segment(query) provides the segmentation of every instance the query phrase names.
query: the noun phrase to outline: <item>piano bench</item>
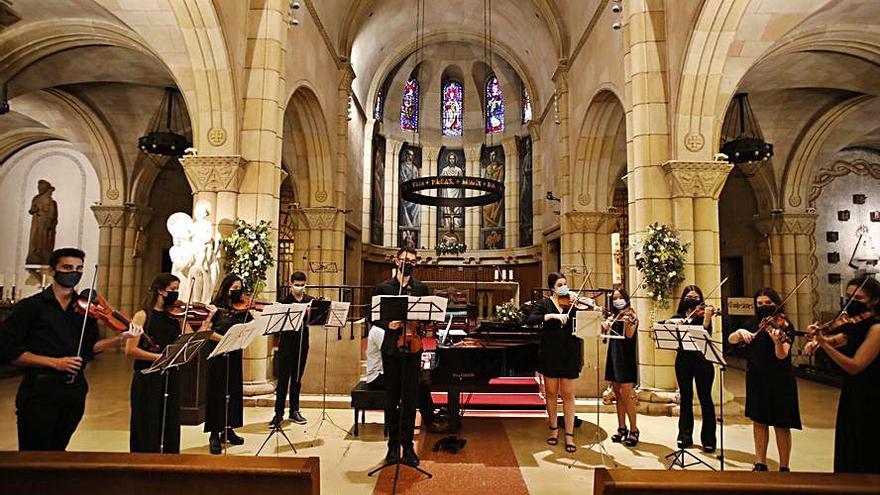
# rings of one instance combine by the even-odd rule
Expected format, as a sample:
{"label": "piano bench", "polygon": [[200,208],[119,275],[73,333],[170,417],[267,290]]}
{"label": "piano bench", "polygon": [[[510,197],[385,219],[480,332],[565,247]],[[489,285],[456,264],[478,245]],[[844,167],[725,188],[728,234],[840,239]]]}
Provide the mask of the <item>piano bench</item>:
{"label": "piano bench", "polygon": [[[353,433],[356,438],[359,434],[359,412],[360,414],[360,424],[365,423],[365,410],[385,410],[385,390],[375,390],[369,389],[366,382],[361,381],[351,390],[351,406],[354,410],[354,429]],[[387,437],[387,426],[384,433]]]}

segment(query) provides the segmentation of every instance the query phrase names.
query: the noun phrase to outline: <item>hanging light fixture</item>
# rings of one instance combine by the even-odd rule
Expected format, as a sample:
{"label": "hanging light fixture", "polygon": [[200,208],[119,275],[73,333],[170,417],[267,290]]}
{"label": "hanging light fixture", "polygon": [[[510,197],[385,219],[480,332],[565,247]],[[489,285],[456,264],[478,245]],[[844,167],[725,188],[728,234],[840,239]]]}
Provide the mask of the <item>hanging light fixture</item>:
{"label": "hanging light fixture", "polygon": [[165,93],[161,103],[150,123],[150,132],[138,139],[138,148],[147,154],[174,157],[182,156],[185,150],[193,145],[184,134],[187,121],[183,108],[182,98],[177,88],[165,88]]}
{"label": "hanging light fixture", "polygon": [[735,95],[732,103],[727,112],[722,130],[722,145],[720,151],[727,156],[727,160],[735,166],[733,173],[743,177],[750,177],[755,175],[761,162],[769,160],[774,154],[773,145],[765,141],[748,99],[748,93],[740,93]]}

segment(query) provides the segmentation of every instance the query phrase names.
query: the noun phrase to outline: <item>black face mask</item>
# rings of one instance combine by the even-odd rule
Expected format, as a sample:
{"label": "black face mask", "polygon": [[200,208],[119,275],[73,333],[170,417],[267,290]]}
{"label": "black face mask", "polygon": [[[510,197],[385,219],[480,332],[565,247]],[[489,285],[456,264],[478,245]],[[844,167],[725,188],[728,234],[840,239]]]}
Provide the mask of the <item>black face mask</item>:
{"label": "black face mask", "polygon": [[165,306],[170,306],[178,300],[179,296],[179,291],[168,291],[166,295],[163,296],[163,302]]}
{"label": "black face mask", "polygon": [[229,296],[230,300],[233,302],[237,302],[241,301],[242,297],[242,290],[238,289],[240,290],[234,290],[230,291]]}
{"label": "black face mask", "polygon": [[700,305],[700,301],[699,300],[689,299],[685,299],[684,304],[684,308],[688,310],[691,310],[695,308]]}
{"label": "black face mask", "polygon": [[756,309],[756,315],[761,318],[772,316],[776,311],[777,307],[774,303],[773,305],[758,306]]}
{"label": "black face mask", "polygon": [[78,271],[64,272],[56,271],[54,277],[57,283],[63,287],[68,288],[72,288],[76,286],[80,281],[82,277],[83,273]]}
{"label": "black face mask", "polygon": [[851,316],[855,316],[870,310],[869,306],[865,303],[854,299],[850,303],[846,310],[847,314]]}
{"label": "black face mask", "polygon": [[401,268],[401,272],[404,276],[408,277],[412,275],[415,268],[415,265],[411,263],[403,263]]}

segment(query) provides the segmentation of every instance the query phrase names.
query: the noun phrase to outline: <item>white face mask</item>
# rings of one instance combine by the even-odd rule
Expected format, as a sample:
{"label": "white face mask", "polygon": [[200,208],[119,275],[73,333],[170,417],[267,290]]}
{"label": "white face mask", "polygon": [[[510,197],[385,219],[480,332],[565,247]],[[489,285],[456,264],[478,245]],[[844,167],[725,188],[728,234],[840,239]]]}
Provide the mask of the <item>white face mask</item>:
{"label": "white face mask", "polygon": [[623,309],[627,306],[627,302],[623,299],[617,299],[612,302],[613,307],[618,310],[622,310]]}
{"label": "white face mask", "polygon": [[557,296],[565,296],[569,294],[569,287],[565,285],[561,286],[556,289]]}
{"label": "white face mask", "polygon": [[292,291],[297,294],[302,294],[305,290],[305,286],[299,286],[296,285],[292,286]]}

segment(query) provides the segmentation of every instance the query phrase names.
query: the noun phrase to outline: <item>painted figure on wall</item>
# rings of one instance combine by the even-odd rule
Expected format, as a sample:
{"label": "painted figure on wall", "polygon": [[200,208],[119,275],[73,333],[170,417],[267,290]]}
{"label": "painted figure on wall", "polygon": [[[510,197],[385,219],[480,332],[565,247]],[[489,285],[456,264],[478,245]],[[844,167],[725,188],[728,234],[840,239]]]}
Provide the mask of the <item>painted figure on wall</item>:
{"label": "painted figure on wall", "polygon": [[[421,205],[402,200],[399,201],[398,214],[398,245],[403,246],[409,243],[418,244],[418,236],[421,225]],[[398,184],[420,177],[421,172],[421,149],[408,145],[404,145],[400,153],[399,174]]]}
{"label": "painted figure on wall", "polygon": [[383,245],[384,231],[384,198],[385,163],[386,139],[382,136],[376,135],[373,139],[372,170],[370,225],[371,229],[370,234],[371,243],[375,245]]}
{"label": "painted figure on wall", "polygon": [[[439,175],[442,177],[460,177],[464,176],[464,170],[461,165],[464,163],[464,154],[463,150],[458,150],[442,149],[440,155],[440,170]],[[452,230],[462,229],[464,226],[464,215],[463,208],[459,206],[440,207],[440,220],[439,224],[443,229]],[[459,199],[463,197],[463,189],[459,188],[447,188],[439,190],[442,197]]]}
{"label": "painted figure on wall", "polygon": [[[503,184],[505,180],[505,164],[503,148],[499,147],[484,149],[483,168],[483,177],[497,181]],[[485,229],[495,229],[503,227],[503,215],[504,203],[503,199],[498,202],[483,207],[482,214],[482,227]]]}
{"label": "painted figure on wall", "polygon": [[29,213],[32,217],[26,265],[48,265],[51,254],[55,248],[56,229],[58,218],[58,211],[57,204],[52,197],[52,193],[55,189],[48,181],[41,179],[37,183],[38,194],[33,197]]}
{"label": "painted figure on wall", "polygon": [[526,137],[519,140],[520,187],[519,194],[519,247],[527,247],[532,245],[533,227],[533,196],[532,191],[533,183],[532,160],[532,141],[530,137]]}

